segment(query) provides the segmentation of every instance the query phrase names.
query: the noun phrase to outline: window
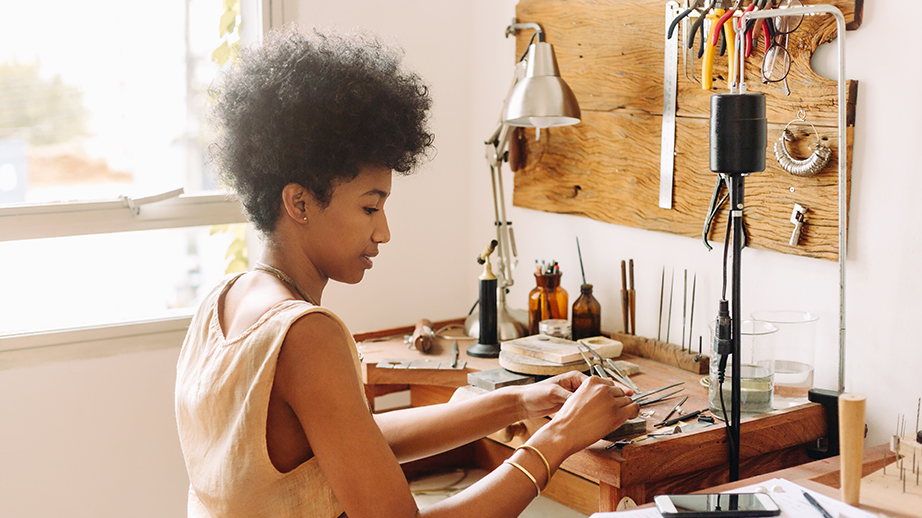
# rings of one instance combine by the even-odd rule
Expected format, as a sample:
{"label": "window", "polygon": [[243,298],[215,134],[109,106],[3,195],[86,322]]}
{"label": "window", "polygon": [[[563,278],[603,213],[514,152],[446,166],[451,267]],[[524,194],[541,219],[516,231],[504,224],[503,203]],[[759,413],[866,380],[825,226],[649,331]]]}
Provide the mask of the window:
{"label": "window", "polygon": [[244,222],[239,205],[212,186],[204,150],[210,138],[207,122],[208,88],[220,69],[212,58],[229,44],[254,42],[269,20],[281,21],[270,0],[166,0],[152,4],[115,0],[19,2],[0,0],[0,282],[0,353],[51,343],[37,334],[115,325],[124,327],[127,336],[149,323],[166,319],[185,323],[200,298],[243,254],[241,229],[226,225]]}

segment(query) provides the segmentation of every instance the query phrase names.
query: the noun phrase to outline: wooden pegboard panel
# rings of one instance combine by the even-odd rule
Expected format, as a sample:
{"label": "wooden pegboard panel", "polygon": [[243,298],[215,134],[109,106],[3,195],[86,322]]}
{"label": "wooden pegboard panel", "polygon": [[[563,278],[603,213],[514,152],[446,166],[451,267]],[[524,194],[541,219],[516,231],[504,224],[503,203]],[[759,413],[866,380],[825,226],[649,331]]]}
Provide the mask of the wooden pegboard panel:
{"label": "wooden pegboard panel", "polygon": [[[681,48],[679,53],[673,210],[658,207],[660,142],[662,121],[664,1],[643,0],[608,2],[585,0],[520,0],[517,9],[518,22],[539,22],[555,49],[562,75],[576,94],[583,114],[582,122],[575,126],[542,130],[541,141],[535,141],[534,130],[527,129],[520,142],[524,165],[515,173],[514,205],[552,212],[574,214],[612,223],[700,238],[716,175],[708,169],[708,119],[711,94],[728,92],[726,56],[716,58],[714,89],[707,91],[685,77]],[[748,177],[746,183],[746,221],[751,247],[831,260],[837,260],[838,206],[837,81],[825,79],[809,69],[810,58],[818,46],[835,38],[835,20],[829,16],[806,17],[799,30],[791,35],[787,47],[794,61],[788,80],[792,93],[786,97],[779,84],[761,84],[759,72],[762,56],[762,46],[746,61],[749,91],[766,93],[769,127],[766,171]],[[834,150],[832,159],[818,176],[797,178],[783,171],[774,158],[773,145],[784,127],[800,110],[804,110],[825,144]],[[799,247],[787,245],[794,226],[788,221],[795,202],[808,209]],[[850,163],[858,82],[847,82],[847,144]],[[860,26],[862,0],[838,0],[830,2],[842,11],[851,30]],[[815,138],[809,125],[791,126],[799,138],[791,153],[804,158]],[[726,212],[722,209],[711,228],[718,239],[726,225]],[[517,57],[525,51],[531,32],[523,31],[517,39]],[[695,65],[700,79],[700,62]]]}

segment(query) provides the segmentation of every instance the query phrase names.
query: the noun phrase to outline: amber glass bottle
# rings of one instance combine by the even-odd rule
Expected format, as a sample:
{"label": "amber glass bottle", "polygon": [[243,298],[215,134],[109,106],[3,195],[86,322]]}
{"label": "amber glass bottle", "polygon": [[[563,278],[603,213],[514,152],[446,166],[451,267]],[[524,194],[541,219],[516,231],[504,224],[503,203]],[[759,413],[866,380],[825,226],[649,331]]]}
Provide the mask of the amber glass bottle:
{"label": "amber glass bottle", "polygon": [[539,324],[542,320],[555,319],[567,320],[568,316],[568,294],[560,285],[561,272],[560,272],[551,274],[535,274],[536,286],[529,294],[529,324],[530,334],[539,334]]}
{"label": "amber glass bottle", "polygon": [[592,293],[593,287],[591,284],[582,284],[580,290],[581,292],[579,297],[574,303],[572,309],[572,321],[571,328],[573,340],[597,336],[601,335],[601,310],[599,302],[595,299]]}

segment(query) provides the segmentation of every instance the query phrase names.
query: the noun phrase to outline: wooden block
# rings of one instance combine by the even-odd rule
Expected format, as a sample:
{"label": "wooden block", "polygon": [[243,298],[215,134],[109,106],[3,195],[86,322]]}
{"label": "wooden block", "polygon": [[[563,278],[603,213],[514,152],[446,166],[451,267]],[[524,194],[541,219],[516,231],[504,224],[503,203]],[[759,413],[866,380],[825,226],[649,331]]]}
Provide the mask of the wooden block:
{"label": "wooden block", "polygon": [[[499,364],[507,370],[518,373],[539,376],[554,376],[572,371],[588,372],[588,367],[584,360],[566,364],[559,364],[526,356],[519,355],[505,351],[500,351]],[[634,363],[622,360],[614,360],[613,363],[627,375],[632,376],[641,372],[640,366]]]}
{"label": "wooden block", "polygon": [[584,372],[588,370],[587,364],[583,361],[573,362],[566,364],[560,364],[528,356],[521,355],[501,350],[499,358],[499,364],[506,370],[518,373],[539,376],[553,376],[571,371],[577,371]]}
{"label": "wooden block", "polygon": [[633,435],[642,434],[646,432],[646,420],[640,417],[628,420],[618,428],[607,435],[603,438],[604,440],[615,441],[621,438]]}
{"label": "wooden block", "polygon": [[705,353],[699,357],[697,351],[684,350],[679,346],[654,339],[619,333],[612,333],[612,337],[623,342],[626,353],[650,359],[664,364],[673,366],[697,374],[704,374],[708,372],[709,366],[709,358]]}
{"label": "wooden block", "polygon": [[376,364],[376,368],[381,369],[399,369],[422,370],[456,370],[460,371],[466,368],[466,361],[459,361],[455,367],[452,367],[450,361],[435,359],[384,359]]}
{"label": "wooden block", "polygon": [[[565,364],[583,361],[583,357],[579,352],[576,342],[560,338],[543,335],[534,335],[502,342],[501,350],[524,356],[536,358],[558,364]],[[594,342],[590,341],[583,343],[605,359],[619,356],[622,349],[622,344],[616,341],[610,342]]]}
{"label": "wooden block", "polygon": [[485,389],[490,391],[507,386],[528,384],[536,382],[534,377],[511,372],[503,368],[474,372],[468,374],[468,382],[473,386]]}

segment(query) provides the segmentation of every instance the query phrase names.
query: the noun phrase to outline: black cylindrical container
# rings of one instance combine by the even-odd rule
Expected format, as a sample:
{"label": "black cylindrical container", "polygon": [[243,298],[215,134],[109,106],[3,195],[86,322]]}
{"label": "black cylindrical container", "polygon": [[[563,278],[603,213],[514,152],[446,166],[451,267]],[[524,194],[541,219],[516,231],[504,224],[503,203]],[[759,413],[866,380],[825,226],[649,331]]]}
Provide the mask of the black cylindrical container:
{"label": "black cylindrical container", "polygon": [[480,280],[480,332],[479,343],[489,345],[495,345],[499,343],[498,338],[497,286],[497,279],[485,280]]}
{"label": "black cylindrical container", "polygon": [[767,143],[767,126],[765,96],[761,93],[746,93],[744,94],[719,94],[711,96],[710,131],[710,168],[713,172],[729,174],[742,174],[760,172],[765,169],[765,158]]}
{"label": "black cylindrical container", "polygon": [[474,357],[489,358],[499,357],[498,322],[497,289],[497,278],[491,279],[480,279],[479,341],[467,348],[467,354]]}

